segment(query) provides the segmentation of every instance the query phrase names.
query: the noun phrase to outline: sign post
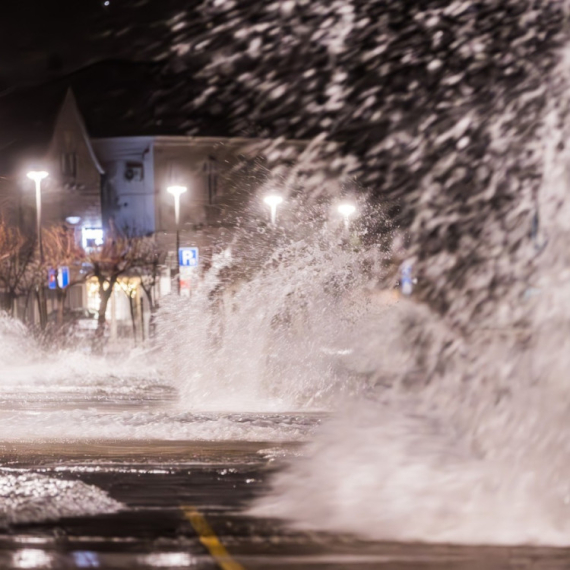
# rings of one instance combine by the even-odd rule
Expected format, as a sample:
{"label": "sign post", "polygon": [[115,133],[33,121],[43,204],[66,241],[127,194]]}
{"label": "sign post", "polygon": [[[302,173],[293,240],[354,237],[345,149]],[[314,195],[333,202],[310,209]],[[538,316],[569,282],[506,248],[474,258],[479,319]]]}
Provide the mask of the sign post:
{"label": "sign post", "polygon": [[180,247],[178,253],[178,258],[180,269],[179,281],[180,285],[180,294],[186,296],[190,296],[190,292],[192,287],[192,281],[199,263],[199,249],[196,247]]}

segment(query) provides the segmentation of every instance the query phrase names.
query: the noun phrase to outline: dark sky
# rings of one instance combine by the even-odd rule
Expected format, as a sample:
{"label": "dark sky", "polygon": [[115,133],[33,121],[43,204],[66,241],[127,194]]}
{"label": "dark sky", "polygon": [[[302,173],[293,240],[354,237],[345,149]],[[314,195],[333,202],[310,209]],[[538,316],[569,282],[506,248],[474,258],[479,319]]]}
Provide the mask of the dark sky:
{"label": "dark sky", "polygon": [[0,83],[3,88],[29,83],[41,82],[52,77],[69,72],[94,61],[109,58],[147,60],[168,55],[168,38],[171,27],[167,22],[194,2],[179,0],[9,0],[3,4],[0,19]]}

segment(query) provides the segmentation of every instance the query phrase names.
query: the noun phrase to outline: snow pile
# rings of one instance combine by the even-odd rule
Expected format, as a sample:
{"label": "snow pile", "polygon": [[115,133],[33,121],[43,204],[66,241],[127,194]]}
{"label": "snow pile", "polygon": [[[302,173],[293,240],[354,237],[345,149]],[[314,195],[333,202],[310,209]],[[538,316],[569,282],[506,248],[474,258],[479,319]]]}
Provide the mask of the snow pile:
{"label": "snow pile", "polygon": [[64,395],[73,395],[91,399],[98,399],[111,396],[120,398],[152,395],[164,387],[158,370],[153,361],[153,357],[141,350],[130,350],[119,359],[105,358],[78,350],[59,350],[53,347],[43,348],[21,322],[0,312],[0,396],[5,402],[14,399],[45,399],[52,400]]}
{"label": "snow pile", "polygon": [[0,312],[0,380],[3,376],[3,369],[9,365],[25,362],[34,359],[38,350],[36,345],[25,327],[21,322],[11,318],[6,313]]}
{"label": "snow pile", "polygon": [[106,439],[119,440],[258,441],[306,441],[320,420],[319,416],[299,414],[237,414],[199,413],[168,411],[130,411],[108,412],[92,409],[72,409],[65,412],[48,410],[22,411],[0,411],[0,441],[46,441],[55,440],[74,441],[86,439],[101,441]]}
{"label": "snow pile", "polygon": [[0,362],[0,395],[6,400],[22,398],[45,399],[51,400],[66,396],[75,396],[94,400],[112,397],[120,399],[151,396],[162,391],[167,395],[168,390],[161,378],[160,373],[152,361],[152,357],[144,352],[133,350],[128,352],[120,359],[107,358],[78,351],[42,351],[33,344],[32,340],[25,337],[16,341],[28,356],[16,356],[6,363]]}
{"label": "snow pile", "polygon": [[49,520],[56,520],[64,517],[85,516],[118,512],[124,506],[113,499],[106,493],[97,487],[78,481],[67,481],[30,473],[22,474],[13,474],[0,471],[0,527],[16,524],[38,522]]}

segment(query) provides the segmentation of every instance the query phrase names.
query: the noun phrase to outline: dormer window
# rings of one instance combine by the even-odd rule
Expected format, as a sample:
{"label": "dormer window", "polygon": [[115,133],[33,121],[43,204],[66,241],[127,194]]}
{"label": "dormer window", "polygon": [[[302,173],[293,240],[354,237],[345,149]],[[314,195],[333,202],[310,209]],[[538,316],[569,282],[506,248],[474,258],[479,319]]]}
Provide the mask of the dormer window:
{"label": "dormer window", "polygon": [[139,182],[144,179],[144,173],[143,164],[138,162],[127,162],[124,173],[125,180],[130,181],[134,181]]}
{"label": "dormer window", "polygon": [[66,177],[76,177],[77,173],[77,155],[74,151],[70,153],[61,153],[61,174]]}

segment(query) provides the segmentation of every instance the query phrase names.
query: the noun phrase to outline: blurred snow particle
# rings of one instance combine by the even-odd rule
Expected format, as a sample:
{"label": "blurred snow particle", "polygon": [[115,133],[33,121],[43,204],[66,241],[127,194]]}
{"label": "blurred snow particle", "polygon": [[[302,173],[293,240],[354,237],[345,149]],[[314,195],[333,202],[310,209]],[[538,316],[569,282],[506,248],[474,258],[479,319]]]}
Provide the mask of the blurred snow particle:
{"label": "blurred snow particle", "polygon": [[457,145],[457,149],[460,150],[462,150],[468,146],[470,142],[470,138],[468,137],[463,137],[458,141]]}
{"label": "blurred snow particle", "polygon": [[429,63],[427,67],[429,71],[435,71],[439,69],[442,65],[442,62],[436,58]]}
{"label": "blurred snow particle", "polygon": [[251,41],[249,45],[248,52],[253,55],[258,55],[259,53],[260,48],[262,44],[262,41],[260,37],[256,37]]}

